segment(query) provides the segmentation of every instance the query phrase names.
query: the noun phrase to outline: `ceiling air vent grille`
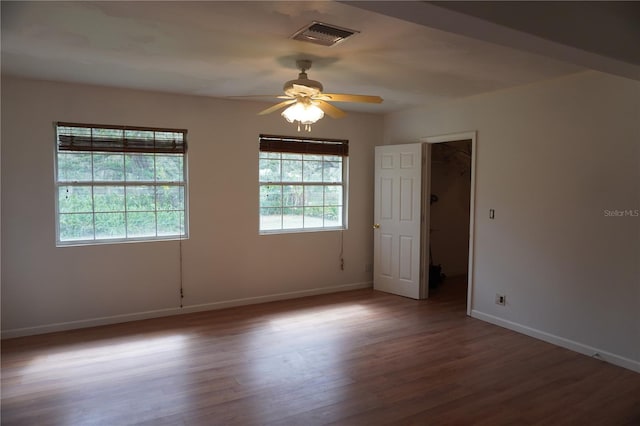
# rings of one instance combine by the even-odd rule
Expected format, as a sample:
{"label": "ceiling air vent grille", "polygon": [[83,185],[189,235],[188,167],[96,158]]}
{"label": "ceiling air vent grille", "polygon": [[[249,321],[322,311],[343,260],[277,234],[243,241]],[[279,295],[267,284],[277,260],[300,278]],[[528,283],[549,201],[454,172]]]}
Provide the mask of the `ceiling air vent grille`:
{"label": "ceiling air vent grille", "polygon": [[290,37],[295,40],[304,41],[325,46],[332,46],[359,32],[359,31],[348,29],[316,21],[315,21],[299,30]]}

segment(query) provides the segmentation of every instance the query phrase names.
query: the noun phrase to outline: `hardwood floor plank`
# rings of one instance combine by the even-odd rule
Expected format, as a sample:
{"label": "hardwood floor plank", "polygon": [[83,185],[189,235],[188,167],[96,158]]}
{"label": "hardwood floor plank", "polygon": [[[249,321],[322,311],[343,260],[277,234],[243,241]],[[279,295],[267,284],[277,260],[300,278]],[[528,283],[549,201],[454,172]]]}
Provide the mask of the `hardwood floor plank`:
{"label": "hardwood floor plank", "polygon": [[640,425],[640,375],[466,316],[464,282],[447,280],[428,301],[417,301],[368,290],[362,290],[43,335],[2,341],[1,378],[2,425],[326,425],[432,424],[521,425],[577,424]]}

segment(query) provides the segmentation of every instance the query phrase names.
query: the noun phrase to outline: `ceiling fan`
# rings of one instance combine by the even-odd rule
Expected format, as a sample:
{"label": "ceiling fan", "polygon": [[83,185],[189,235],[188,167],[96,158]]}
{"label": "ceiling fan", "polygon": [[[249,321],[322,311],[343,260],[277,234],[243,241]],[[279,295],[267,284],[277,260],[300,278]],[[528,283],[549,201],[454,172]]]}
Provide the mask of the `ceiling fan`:
{"label": "ceiling fan", "polygon": [[[285,100],[260,112],[259,115],[266,115],[288,106],[281,114],[290,123],[298,122],[298,132],[302,125],[306,131],[311,131],[311,125],[323,117],[325,113],[332,118],[341,118],[345,116],[345,112],[329,103],[334,102],[380,103],[384,100],[380,96],[345,94],[335,94],[323,93],[323,85],[318,81],[309,79],[306,72],[312,65],[312,60],[297,60],[296,64],[300,72],[297,79],[288,81],[283,86],[284,95],[269,95],[267,96]],[[250,97],[265,97],[263,96],[246,96]]]}

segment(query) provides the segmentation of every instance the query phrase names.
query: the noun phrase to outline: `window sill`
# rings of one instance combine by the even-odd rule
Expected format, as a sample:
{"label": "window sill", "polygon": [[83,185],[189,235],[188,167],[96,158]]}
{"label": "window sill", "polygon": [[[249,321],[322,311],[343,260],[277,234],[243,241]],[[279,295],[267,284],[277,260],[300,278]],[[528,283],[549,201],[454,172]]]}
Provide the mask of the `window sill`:
{"label": "window sill", "polygon": [[258,235],[270,235],[289,234],[312,233],[319,232],[342,231],[347,230],[347,227],[332,227],[330,228],[310,228],[302,229],[296,228],[292,229],[272,230],[260,230]]}

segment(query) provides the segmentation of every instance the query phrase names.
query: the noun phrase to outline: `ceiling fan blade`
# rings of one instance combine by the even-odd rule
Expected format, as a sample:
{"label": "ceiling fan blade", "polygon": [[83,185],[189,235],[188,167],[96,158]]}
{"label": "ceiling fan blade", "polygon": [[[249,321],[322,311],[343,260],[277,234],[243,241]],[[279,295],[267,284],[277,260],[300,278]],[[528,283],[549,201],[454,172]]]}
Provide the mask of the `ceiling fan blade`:
{"label": "ceiling fan blade", "polygon": [[328,103],[322,100],[316,100],[317,104],[317,105],[322,111],[328,115],[333,118],[341,118],[347,115],[346,114],[345,112]]}
{"label": "ceiling fan blade", "polygon": [[281,99],[293,99],[292,97],[285,95],[249,95],[245,96],[231,96],[225,97],[228,99]]}
{"label": "ceiling fan blade", "polygon": [[372,103],[382,103],[383,99],[378,96],[367,95],[345,94],[331,94],[323,93],[319,98],[326,100],[340,102],[349,102]]}
{"label": "ceiling fan blade", "polygon": [[288,105],[295,103],[296,102],[295,98],[290,100],[284,101],[270,107],[260,112],[258,115],[265,115],[273,112]]}

